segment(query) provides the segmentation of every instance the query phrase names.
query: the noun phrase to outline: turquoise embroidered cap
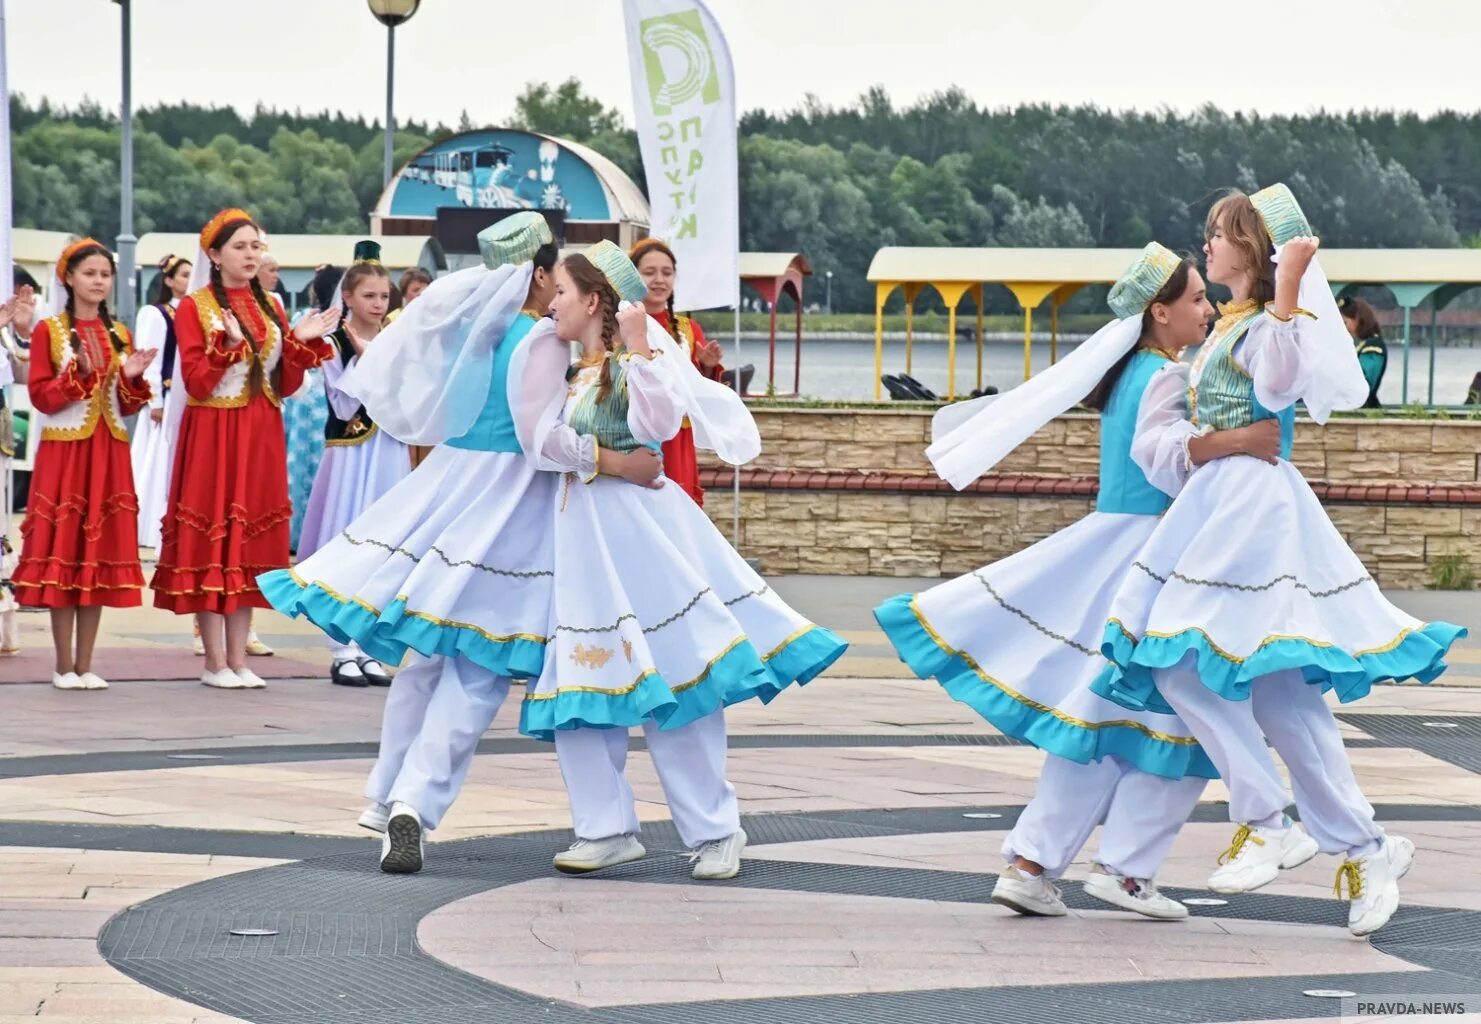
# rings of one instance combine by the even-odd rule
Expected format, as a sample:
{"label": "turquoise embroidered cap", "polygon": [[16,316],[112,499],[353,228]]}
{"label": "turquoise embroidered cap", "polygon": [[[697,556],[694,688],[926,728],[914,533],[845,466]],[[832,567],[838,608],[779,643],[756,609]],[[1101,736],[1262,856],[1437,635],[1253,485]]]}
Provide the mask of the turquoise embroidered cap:
{"label": "turquoise embroidered cap", "polygon": [[600,271],[622,301],[640,302],[647,293],[647,288],[635,266],[622,249],[609,240],[602,240],[583,251],[583,255]]}
{"label": "turquoise embroidered cap", "polygon": [[1107,302],[1118,319],[1141,315],[1174,274],[1183,260],[1175,252],[1154,241],[1147,244],[1139,256],[1109,291]]}
{"label": "turquoise embroidered cap", "polygon": [[476,239],[485,268],[493,270],[506,265],[518,265],[531,260],[542,246],[554,242],[554,237],[544,217],[536,211],[521,211],[505,218],[479,232]]}
{"label": "turquoise embroidered cap", "polygon": [[1272,239],[1274,246],[1279,248],[1295,237],[1313,235],[1313,230],[1299,204],[1288,187],[1282,183],[1277,183],[1253,194],[1250,199]]}

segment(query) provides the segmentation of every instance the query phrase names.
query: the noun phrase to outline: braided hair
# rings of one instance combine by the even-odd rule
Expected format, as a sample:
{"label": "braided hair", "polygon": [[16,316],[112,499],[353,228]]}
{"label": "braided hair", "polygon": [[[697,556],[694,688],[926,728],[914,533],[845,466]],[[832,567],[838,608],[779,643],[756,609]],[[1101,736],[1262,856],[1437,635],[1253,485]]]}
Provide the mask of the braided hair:
{"label": "braided hair", "polygon": [[563,266],[581,295],[597,294],[599,301],[599,314],[602,318],[602,341],[607,354],[602,363],[597,393],[597,402],[605,402],[610,395],[613,387],[609,358],[618,341],[619,329],[616,313],[619,303],[617,294],[600,270],[581,254],[572,254],[563,261]]}
{"label": "braided hair", "polygon": [[[99,244],[85,246],[70,255],[61,275],[61,282],[67,295],[64,310],[71,346],[75,355],[80,355],[83,349],[83,341],[76,328],[75,297],[72,287],[65,278],[86,259],[101,255],[109,261],[110,269],[116,271],[111,251]],[[98,316],[103,323],[108,334],[113,351],[121,355],[126,352],[127,347],[107,309],[106,300],[99,303]]]}
{"label": "braided hair", "polygon": [[[287,325],[279,314],[277,306],[270,300],[258,279],[254,276],[249,283],[250,288],[267,324],[276,325],[285,341],[288,335]],[[225,225],[211,241],[208,249],[221,249],[237,231],[245,227],[250,227],[260,233],[261,229],[252,220],[236,220]],[[221,274],[219,264],[212,262],[209,287],[213,296],[224,311],[230,308],[229,301]],[[252,336],[249,326],[244,320],[241,325],[244,337],[254,352],[261,352],[261,342]]]}

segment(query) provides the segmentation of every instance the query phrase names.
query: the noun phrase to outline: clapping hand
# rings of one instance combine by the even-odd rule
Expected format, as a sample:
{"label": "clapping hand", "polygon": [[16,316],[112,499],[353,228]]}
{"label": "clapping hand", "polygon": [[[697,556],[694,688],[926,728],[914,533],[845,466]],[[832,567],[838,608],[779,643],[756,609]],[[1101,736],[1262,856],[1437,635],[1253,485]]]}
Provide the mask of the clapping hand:
{"label": "clapping hand", "polygon": [[130,354],[123,366],[123,376],[130,380],[137,380],[141,378],[144,372],[153,361],[158,353],[158,349],[150,348],[136,350]]}

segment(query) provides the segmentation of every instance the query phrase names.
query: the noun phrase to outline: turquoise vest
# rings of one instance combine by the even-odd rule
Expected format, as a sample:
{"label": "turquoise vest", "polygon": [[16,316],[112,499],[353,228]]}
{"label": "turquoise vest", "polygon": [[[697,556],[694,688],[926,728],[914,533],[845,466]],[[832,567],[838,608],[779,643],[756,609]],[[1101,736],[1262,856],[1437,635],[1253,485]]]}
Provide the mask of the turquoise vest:
{"label": "turquoise vest", "polygon": [[538,321],[528,313],[520,313],[495,351],[489,390],[484,406],[474,424],[464,435],[446,442],[451,447],[483,451],[518,453],[522,451],[515,428],[514,420],[508,399],[508,379],[510,364],[514,353],[520,343]]}
{"label": "turquoise vest", "polygon": [[1099,491],[1096,504],[1097,512],[1148,515],[1160,515],[1171,503],[1170,497],[1149,483],[1141,470],[1132,460],[1131,451],[1141,399],[1153,375],[1169,361],[1161,353],[1141,349],[1129,361],[1116,384],[1101,416]]}
{"label": "turquoise vest", "polygon": [[1197,427],[1210,426],[1216,430],[1236,429],[1264,419],[1278,419],[1281,436],[1280,458],[1289,459],[1294,429],[1294,405],[1277,412],[1267,409],[1255,397],[1253,379],[1233,358],[1233,349],[1259,317],[1264,315],[1263,310],[1255,309],[1247,315],[1228,321],[1227,326],[1216,325],[1214,334],[1205,343],[1207,354],[1200,354],[1201,370],[1197,384],[1188,386],[1188,401],[1190,420]]}
{"label": "turquoise vest", "polygon": [[[604,364],[604,369],[613,384],[605,401],[598,401],[598,388],[592,387],[579,397],[567,415],[567,425],[579,435],[595,437],[599,446],[610,451],[629,452],[643,446],[634,437],[628,424],[629,396],[626,378],[626,368],[632,357],[619,348]],[[655,443],[647,446],[656,450],[662,447]]]}

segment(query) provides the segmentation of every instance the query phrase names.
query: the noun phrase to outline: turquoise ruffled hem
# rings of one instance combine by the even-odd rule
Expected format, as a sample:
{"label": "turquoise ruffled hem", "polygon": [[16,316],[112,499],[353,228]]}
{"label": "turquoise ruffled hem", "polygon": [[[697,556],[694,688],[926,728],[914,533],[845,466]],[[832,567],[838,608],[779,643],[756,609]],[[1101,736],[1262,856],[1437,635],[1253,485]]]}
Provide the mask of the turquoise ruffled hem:
{"label": "turquoise ruffled hem", "polygon": [[554,696],[528,695],[521,706],[520,732],[530,737],[550,741],[558,730],[588,727],[609,728],[634,728],[654,719],[664,729],[676,729],[721,709],[755,698],[766,704],[793,683],[802,686],[823,672],[847,649],[847,643],[825,627],[810,626],[763,658],[749,640],[741,640],[715,660],[699,679],[675,692],[657,672],[644,677],[630,690],[618,694],[572,688],[556,690]]}
{"label": "turquoise ruffled hem", "polygon": [[921,679],[935,678],[952,698],[965,704],[1005,734],[1028,743],[1048,753],[1083,764],[1114,755],[1145,772],[1173,779],[1186,777],[1217,778],[1219,774],[1202,748],[1195,743],[1155,737],[1133,722],[1077,723],[1042,705],[1030,704],[989,681],[968,658],[937,641],[916,613],[910,593],[891,598],[874,610],[875,618],[905,664]]}
{"label": "turquoise ruffled hem", "polygon": [[491,672],[513,678],[536,678],[544,667],[545,639],[531,636],[494,637],[472,626],[436,623],[409,610],[404,600],[397,599],[378,614],[368,606],[339,599],[316,584],[301,584],[289,570],[278,570],[258,576],[258,586],[272,606],[289,617],[303,616],[339,643],[355,643],[369,656],[388,665],[399,665],[409,649],[427,656],[463,656]]}
{"label": "turquoise ruffled hem", "polygon": [[1172,713],[1153,681],[1152,670],[1177,665],[1190,651],[1196,654],[1199,678],[1207,688],[1228,700],[1248,700],[1252,681],[1280,670],[1299,669],[1307,682],[1335,692],[1340,702],[1349,703],[1367,696],[1375,682],[1415,680],[1428,684],[1446,669],[1444,658],[1454,641],[1468,633],[1465,628],[1444,622],[1432,622],[1406,634],[1389,649],[1353,655],[1336,647],[1319,645],[1300,638],[1280,638],[1265,643],[1251,656],[1239,661],[1219,652],[1201,629],[1191,628],[1167,637],[1146,637],[1136,642],[1116,621],[1106,625],[1100,650],[1113,664],[1091,685],[1094,692],[1129,709]]}

